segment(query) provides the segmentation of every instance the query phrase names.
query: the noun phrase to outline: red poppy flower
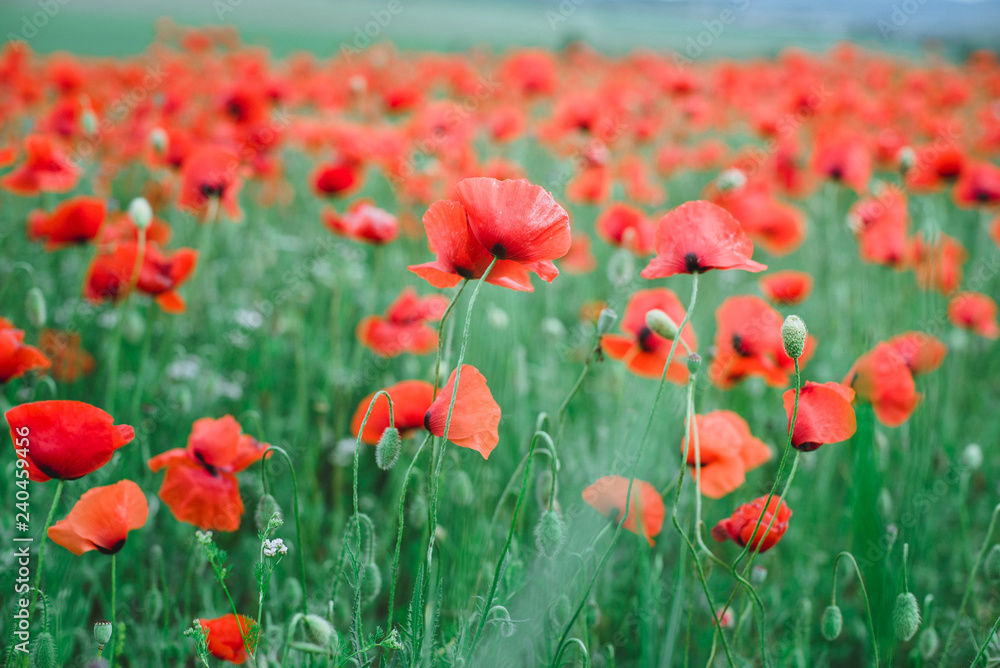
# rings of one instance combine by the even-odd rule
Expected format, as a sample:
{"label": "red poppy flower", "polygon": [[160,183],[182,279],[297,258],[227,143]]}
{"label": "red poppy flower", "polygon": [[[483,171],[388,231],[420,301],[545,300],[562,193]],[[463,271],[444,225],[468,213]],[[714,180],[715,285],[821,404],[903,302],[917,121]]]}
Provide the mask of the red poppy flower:
{"label": "red poppy flower", "polygon": [[623,526],[628,530],[646,538],[650,545],[654,544],[653,538],[661,532],[665,514],[664,504],[655,487],[649,483],[639,479],[633,480],[631,494],[629,495],[629,478],[616,475],[604,476],[583,490],[582,497],[585,502],[603,515],[620,522],[625,513],[626,506],[628,502],[628,517]]}
{"label": "red poppy flower", "polygon": [[[485,377],[473,366],[463,364],[447,439],[458,446],[475,450],[487,459],[499,441],[498,428],[501,412],[487,385]],[[427,410],[424,417],[424,427],[436,436],[443,437],[448,413],[455,386],[456,371],[452,372],[447,383]]]}
{"label": "red poppy flower", "polygon": [[805,300],[811,292],[813,287],[813,278],[809,273],[793,270],[785,270],[769,274],[761,278],[758,283],[765,296],[773,303],[786,306],[798,304]]}
{"label": "red poppy flower", "polygon": [[559,265],[569,273],[574,274],[582,274],[591,272],[596,268],[597,262],[591,250],[591,238],[585,233],[573,233],[570,248],[566,255],[561,259]]}
{"label": "red poppy flower", "polygon": [[208,530],[234,531],[238,529],[244,509],[236,474],[260,460],[268,446],[243,433],[241,427],[232,416],[227,415],[220,419],[202,418],[194,422],[186,448],[175,448],[149,459],[148,465],[154,473],[166,468],[166,473],[158,494],[177,520]]}
{"label": "red poppy flower", "polygon": [[133,440],[135,432],[130,425],[113,425],[113,418],[103,410],[82,402],[65,400],[51,400],[23,404],[10,409],[5,414],[18,457],[27,461],[29,480],[42,483],[51,479],[76,480],[100,468],[111,460],[115,451]]}
{"label": "red poppy flower", "polygon": [[863,137],[834,132],[819,137],[814,148],[812,164],[813,170],[816,174],[844,184],[859,193],[865,192],[872,172],[872,155]]}
{"label": "red poppy flower", "polygon": [[364,173],[362,166],[353,160],[343,160],[329,164],[320,165],[313,174],[312,183],[314,191],[321,196],[344,196],[356,191],[362,185]]}
{"label": "red poppy flower", "polygon": [[949,295],[961,285],[964,263],[968,258],[968,253],[959,241],[943,233],[939,233],[933,245],[926,242],[922,233],[917,233],[911,240],[908,250],[908,264],[914,271],[918,286],[924,289],[936,289],[945,295]]}
{"label": "red poppy flower", "polygon": [[26,154],[25,162],[0,179],[0,187],[22,196],[36,196],[43,192],[63,193],[72,190],[76,185],[82,171],[70,160],[49,135],[29,135],[24,142]]}
{"label": "red poppy flower", "polygon": [[[257,622],[247,616],[230,613],[214,619],[199,619],[198,621],[206,634],[208,651],[214,657],[238,665],[244,664],[248,657],[246,649],[247,644],[254,650],[257,631]],[[247,642],[243,642],[245,635]]]}
{"label": "red poppy flower", "polygon": [[933,192],[941,189],[945,184],[953,182],[961,175],[967,159],[961,148],[951,143],[942,147],[936,143],[917,148],[914,166],[906,174],[906,185],[909,190],[920,193]]}
{"label": "red poppy flower", "polygon": [[357,241],[379,245],[389,243],[397,238],[399,233],[399,225],[396,216],[371,204],[368,200],[359,200],[353,204],[342,216],[332,209],[325,209],[322,213],[324,225],[335,234]]}
{"label": "red poppy flower", "polygon": [[[851,404],[855,394],[854,390],[839,383],[831,382],[823,384],[807,381],[800,390],[797,416],[792,437],[792,446],[806,452],[818,449],[821,445],[841,442],[853,436],[856,430],[856,419],[854,410]],[[795,403],[795,389],[790,389],[783,394],[783,401],[790,427]]]}
{"label": "red poppy flower", "polygon": [[[781,334],[782,316],[762,299],[754,296],[738,296],[727,298],[716,311],[717,328],[715,337],[716,353],[709,368],[709,377],[713,383],[726,390],[748,377],[759,376],[770,386],[777,387],[787,385],[794,370],[794,362],[785,352]],[[799,360],[800,366],[807,362],[815,350],[815,340],[810,334],[806,340],[805,349]]]}
{"label": "red poppy flower", "polygon": [[699,200],[685,203],[662,217],[657,224],[656,239],[656,255],[640,275],[649,279],[668,277],[680,273],[701,273],[713,269],[741,269],[753,272],[764,271],[766,266],[751,260],[754,246],[735,218],[721,207],[706,201]]}
{"label": "red poppy flower", "polygon": [[51,213],[40,210],[33,210],[28,217],[28,237],[33,240],[44,240],[46,251],[55,250],[64,245],[83,243],[90,241],[97,237],[106,214],[106,205],[104,199],[88,196],[79,196],[62,201]]}
{"label": "red poppy flower", "polygon": [[1000,327],[997,322],[998,307],[995,301],[985,294],[973,292],[962,292],[955,295],[949,302],[947,310],[949,320],[954,326],[970,330],[977,334],[986,338],[993,339],[1000,337]]}
{"label": "red poppy flower", "polygon": [[919,404],[922,397],[916,390],[914,380],[906,359],[893,345],[883,342],[859,358],[845,376],[843,384],[851,387],[855,390],[857,398],[869,401],[873,406],[876,417],[883,424],[890,427],[896,427],[906,422]]}
{"label": "red poppy flower", "polygon": [[185,160],[181,172],[181,189],[178,203],[180,207],[193,211],[201,215],[205,214],[212,200],[225,211],[228,217],[234,221],[240,220],[242,216],[237,197],[238,192],[242,186],[239,157],[234,151],[220,146],[203,146],[192,151]]}
{"label": "red poppy flower", "polygon": [[148,504],[145,496],[139,486],[131,480],[123,480],[112,485],[92,488],[84,493],[65,518],[48,529],[48,537],[58,544],[77,555],[95,549],[104,554],[116,554],[124,545],[129,531],[144,527],[148,517]]}
{"label": "red poppy flower", "polygon": [[[394,425],[403,436],[416,429],[424,428],[424,418],[434,399],[434,389],[432,384],[418,380],[406,380],[385,388],[392,400]],[[388,401],[381,395],[373,407],[361,436],[362,442],[372,445],[377,444],[386,428],[390,426]],[[360,401],[351,421],[351,432],[356,437],[373,398],[376,393],[372,393]]]}
{"label": "red poppy flower", "polygon": [[39,347],[42,351],[52,362],[50,373],[56,381],[70,383],[74,382],[81,377],[92,373],[95,368],[96,364],[93,356],[81,348],[81,335],[77,332],[67,332],[50,329],[43,329],[39,338]]}
{"label": "red poppy flower", "polygon": [[955,184],[953,193],[956,204],[963,207],[978,207],[993,206],[1000,202],[1000,168],[990,163],[977,161],[967,163],[964,167],[959,178]]}
{"label": "red poppy flower", "polygon": [[[646,323],[646,315],[650,310],[658,309],[664,312],[679,326],[685,315],[685,310],[675,293],[665,287],[637,291],[630,299],[620,326],[627,336],[609,334],[602,337],[601,344],[603,351],[613,359],[621,360],[629,371],[644,377],[659,378],[663,373],[672,342],[652,332]],[[676,352],[666,379],[674,383],[682,385],[687,383],[689,375],[686,364],[681,359]],[[697,338],[691,326],[686,326],[680,338],[693,350],[697,351]]]}
{"label": "red poppy flower", "polygon": [[[98,244],[107,245],[128,241],[139,242],[139,230],[127,212],[122,212],[107,221],[102,227],[98,236]],[[172,236],[172,230],[167,222],[159,218],[154,217],[145,232],[146,243],[154,243],[161,246],[167,244]]]}
{"label": "red poppy flower", "polygon": [[[731,539],[743,548],[749,544],[749,549],[763,553],[770,549],[780,541],[787,529],[792,512],[787,505],[776,496],[772,496],[765,512],[764,508],[768,497],[764,496],[742,505],[734,511],[731,517],[720,521],[711,531],[712,537],[718,542],[724,542]],[[770,525],[773,518],[774,524]]]}
{"label": "red poppy flower", "polygon": [[[494,257],[473,237],[469,228],[467,213],[460,203],[448,200],[441,200],[431,205],[423,217],[430,248],[437,256],[435,261],[407,267],[413,272],[439,289],[456,286],[462,279],[474,280],[481,277]],[[487,278],[488,283],[515,290],[533,291],[528,271],[522,264],[509,260],[498,260]]]}
{"label": "red poppy flower", "polygon": [[550,283],[559,274],[552,261],[565,255],[571,247],[571,234],[568,214],[544,189],[523,179],[501,181],[486,177],[462,179],[455,187],[457,199],[466,211],[469,229],[476,240],[495,258],[517,262]]}
{"label": "red poppy flower", "polygon": [[911,372],[915,376],[930,372],[938,368],[942,363],[947,351],[947,346],[935,337],[923,332],[907,332],[890,338],[887,342],[894,347],[905,360]]}
{"label": "red poppy flower", "polygon": [[420,298],[412,288],[406,288],[387,310],[384,317],[376,316],[369,316],[362,319],[356,330],[358,340],[377,354],[386,357],[394,357],[405,352],[416,355],[423,355],[435,351],[438,345],[438,335],[436,330],[424,324],[440,320],[448,304],[448,299],[438,294]]}
{"label": "red poppy flower", "polygon": [[612,245],[625,248],[639,256],[645,256],[653,253],[655,249],[655,237],[656,231],[653,224],[642,211],[623,203],[615,203],[610,205],[601,213],[596,222],[596,229],[600,238]]}
{"label": "red poppy flower", "polygon": [[862,261],[897,268],[901,266],[906,258],[907,244],[907,233],[909,218],[906,198],[899,190],[891,188],[883,188],[876,197],[863,198],[853,205],[849,214],[849,222],[859,242],[859,253]]}
{"label": "red poppy flower", "polygon": [[16,329],[10,321],[0,317],[0,385],[21,376],[31,370],[43,370],[49,368],[51,363],[48,357],[40,350],[34,347],[23,343],[25,334],[23,330]]}
{"label": "red poppy flower", "polygon": [[[136,288],[153,297],[158,305],[167,313],[183,313],[186,308],[185,300],[175,290],[191,276],[196,267],[198,251],[183,247],[167,254],[151,243],[145,246],[142,264],[135,283]],[[138,244],[134,242],[124,242],[99,251],[90,263],[84,284],[84,297],[93,303],[101,303],[107,300],[119,301],[128,295],[137,260]]]}
{"label": "red poppy flower", "polygon": [[[762,441],[751,434],[748,423],[736,413],[728,410],[716,410],[703,415],[695,415],[695,426],[698,438],[698,452],[701,464],[701,478],[700,485],[702,494],[713,499],[721,498],[739,488],[745,482],[745,474],[769,460],[772,455],[770,448]],[[687,445],[685,437],[681,445],[681,453],[686,447],[688,454],[687,462],[694,479],[698,461],[693,443]]]}
{"label": "red poppy flower", "polygon": [[774,256],[785,256],[800,246],[807,236],[803,214],[794,206],[778,200],[769,192],[770,187],[755,185],[749,183],[742,187],[729,190],[712,197],[712,201],[725,209],[739,221],[741,227],[749,238]]}

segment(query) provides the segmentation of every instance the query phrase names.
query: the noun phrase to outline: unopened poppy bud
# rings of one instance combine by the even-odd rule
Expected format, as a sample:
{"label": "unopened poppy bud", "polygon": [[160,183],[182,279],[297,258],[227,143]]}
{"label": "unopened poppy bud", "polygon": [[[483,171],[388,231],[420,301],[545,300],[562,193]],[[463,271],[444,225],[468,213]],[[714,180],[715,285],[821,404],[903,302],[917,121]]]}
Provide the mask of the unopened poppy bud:
{"label": "unopened poppy bud", "polygon": [[43,327],[47,321],[47,311],[45,297],[41,290],[37,287],[33,287],[28,290],[25,299],[25,307],[27,318],[31,325],[37,328]]}
{"label": "unopened poppy bud", "polygon": [[840,635],[843,624],[843,618],[842,613],[839,607],[835,605],[829,605],[825,610],[821,619],[821,631],[824,638],[829,641],[833,641]]}
{"label": "unopened poppy bud", "polygon": [[98,120],[95,112],[91,109],[85,109],[80,116],[81,126],[84,134],[89,138],[96,136],[98,132]]}
{"label": "unopened poppy bud", "polygon": [[921,632],[918,642],[918,649],[923,659],[928,660],[932,659],[936,653],[939,647],[939,637],[935,627],[928,627]]}
{"label": "unopened poppy bud", "polygon": [[588,600],[585,610],[586,621],[588,628],[596,628],[601,622],[602,617],[600,608],[597,604],[595,599],[592,598]]}
{"label": "unopened poppy bud", "polygon": [[1000,545],[994,544],[987,556],[984,565],[984,571],[988,579],[994,582],[1000,582]]}
{"label": "unopened poppy bud", "polygon": [[259,532],[263,533],[267,531],[268,526],[275,515],[281,518],[281,509],[275,498],[269,494],[264,494],[259,500],[254,514],[255,524]]}
{"label": "unopened poppy bud", "polygon": [[450,481],[452,499],[457,505],[464,506],[470,505],[475,500],[475,492],[470,476],[464,471],[460,470],[454,473],[451,483]]}
{"label": "unopened poppy bud", "polygon": [[536,546],[541,554],[548,558],[554,557],[560,550],[565,540],[565,525],[560,515],[553,510],[547,510],[541,517],[535,529]]}
{"label": "unopened poppy bud", "polygon": [[733,167],[722,172],[717,179],[716,183],[717,187],[720,192],[725,192],[738,189],[743,187],[747,181],[746,174],[740,170]]}
{"label": "unopened poppy bud", "polygon": [[153,218],[153,213],[150,203],[143,197],[136,197],[130,203],[128,209],[128,215],[136,226],[141,229],[146,229],[151,225]]}
{"label": "unopened poppy bud", "polygon": [[375,600],[380,594],[382,587],[382,576],[378,565],[373,562],[369,562],[364,568],[361,586],[361,597],[363,602],[368,603]]}
{"label": "unopened poppy bud", "polygon": [[320,616],[315,614],[308,614],[303,619],[304,632],[307,640],[311,643],[320,647],[327,647],[335,636],[334,629],[327,620]]}
{"label": "unopened poppy bud", "polygon": [[144,608],[147,617],[155,621],[159,619],[163,609],[163,598],[162,593],[159,589],[153,588],[147,591],[143,598]]}
{"label": "unopened poppy bud", "polygon": [[297,578],[292,577],[285,580],[282,591],[282,597],[289,609],[295,609],[301,604],[303,593],[302,586]]}
{"label": "unopened poppy bud", "polygon": [[702,363],[702,357],[696,353],[693,353],[685,358],[686,365],[690,374],[693,375],[697,374]]}
{"label": "unopened poppy bud", "polygon": [[597,324],[597,330],[598,336],[602,336],[610,330],[617,320],[618,316],[616,312],[609,308],[605,308],[600,311]]}
{"label": "unopened poppy bud", "polygon": [[146,323],[139,311],[130,310],[119,316],[123,318],[122,323],[122,335],[129,343],[134,345],[139,343],[142,339],[146,330]]}
{"label": "unopened poppy bud", "polygon": [[897,154],[898,167],[901,174],[905,175],[915,166],[916,160],[916,155],[914,151],[911,147],[907,146],[902,148],[901,148]]}
{"label": "unopened poppy bud", "polygon": [[975,443],[970,443],[962,451],[960,459],[964,467],[971,470],[977,470],[982,466],[984,459],[983,452],[980,446]]}
{"label": "unopened poppy bud", "polygon": [[94,635],[100,649],[109,642],[113,631],[112,623],[107,620],[100,620],[94,624]]}
{"label": "unopened poppy bud", "polygon": [[892,615],[892,620],[896,638],[902,641],[908,641],[915,635],[919,628],[921,620],[919,606],[915,596],[909,592],[902,592],[897,598]]}
{"label": "unopened poppy bud", "polygon": [[47,632],[43,632],[38,638],[35,645],[34,654],[32,657],[32,665],[38,668],[56,668],[55,646],[53,636]]}
{"label": "unopened poppy bud", "polygon": [[678,335],[678,328],[676,324],[665,312],[659,309],[652,309],[646,313],[645,320],[646,326],[653,332],[663,338],[669,340],[673,340]]}
{"label": "unopened poppy bud", "polygon": [[768,572],[767,568],[759,565],[753,565],[751,572],[751,584],[758,586],[762,585],[766,580]]}
{"label": "unopened poppy bud", "polygon": [[154,127],[150,133],[149,137],[150,143],[156,154],[163,156],[167,151],[169,147],[169,138],[165,130],[160,127]]}
{"label": "unopened poppy bud", "polygon": [[376,448],[375,457],[376,463],[381,470],[390,470],[395,466],[399,459],[402,445],[401,437],[398,428],[391,426],[385,429],[382,434]]}
{"label": "unopened poppy bud", "polygon": [[791,358],[796,359],[802,355],[806,343],[807,333],[807,329],[805,324],[797,315],[790,315],[785,320],[782,326],[781,331],[785,353]]}

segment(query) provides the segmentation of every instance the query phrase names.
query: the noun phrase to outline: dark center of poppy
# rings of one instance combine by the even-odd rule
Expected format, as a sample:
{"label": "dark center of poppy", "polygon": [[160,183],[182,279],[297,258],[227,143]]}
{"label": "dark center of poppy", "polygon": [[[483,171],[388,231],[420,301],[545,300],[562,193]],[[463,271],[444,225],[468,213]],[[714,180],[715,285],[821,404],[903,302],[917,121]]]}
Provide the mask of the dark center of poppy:
{"label": "dark center of poppy", "polygon": [[501,242],[496,242],[490,250],[491,254],[498,259],[502,260],[507,258],[507,251],[505,247]]}
{"label": "dark center of poppy", "polygon": [[229,101],[226,106],[226,110],[229,115],[233,118],[239,120],[243,115],[243,105],[238,101],[234,99]]}
{"label": "dark center of poppy", "polygon": [[753,355],[747,344],[740,335],[741,334],[735,333],[732,338],[733,349],[740,357],[752,357]]}
{"label": "dark center of poppy", "polygon": [[100,553],[108,555],[116,554],[118,552],[122,549],[126,541],[125,539],[121,539],[109,548],[104,547],[100,545],[95,545],[96,548]]}
{"label": "dark center of poppy", "polygon": [[217,198],[222,196],[224,188],[221,184],[203,183],[200,188],[200,193],[206,198]]}
{"label": "dark center of poppy", "polygon": [[431,431],[430,421],[431,419],[431,414],[429,410],[424,414],[423,424],[425,429],[429,432]]}
{"label": "dark center of poppy", "polygon": [[977,202],[984,203],[990,202],[994,199],[993,194],[988,191],[984,189],[977,189],[974,194],[974,198]]}
{"label": "dark center of poppy", "polygon": [[466,268],[456,266],[455,269],[456,273],[463,278],[469,280],[475,278],[474,272]]}
{"label": "dark center of poppy", "polygon": [[843,170],[840,166],[836,166],[830,169],[829,175],[832,179],[836,181],[840,181],[843,177]]}
{"label": "dark center of poppy", "polygon": [[194,454],[199,463],[208,473],[214,477],[218,477],[218,473],[216,467],[208,463],[204,457],[201,452],[196,450]]}
{"label": "dark center of poppy", "polygon": [[696,253],[692,252],[688,252],[684,257],[686,273],[703,273],[703,270],[700,265],[699,259]]}
{"label": "dark center of poppy", "polygon": [[637,340],[639,347],[645,352],[651,352],[655,347],[655,341],[651,338],[653,334],[652,330],[647,326],[644,325],[638,333]]}
{"label": "dark center of poppy", "polygon": [[803,452],[810,452],[815,450],[819,448],[822,444],[817,442],[806,442],[799,444],[792,444],[796,449]]}

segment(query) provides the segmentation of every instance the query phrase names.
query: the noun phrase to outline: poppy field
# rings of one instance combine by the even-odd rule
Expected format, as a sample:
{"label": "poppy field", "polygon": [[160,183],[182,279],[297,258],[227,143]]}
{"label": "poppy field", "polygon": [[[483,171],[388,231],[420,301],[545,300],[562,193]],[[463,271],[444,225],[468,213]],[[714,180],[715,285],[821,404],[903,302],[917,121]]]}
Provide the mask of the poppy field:
{"label": "poppy field", "polygon": [[103,58],[37,52],[13,40],[0,49],[0,402],[5,421],[0,539],[3,666],[501,666],[685,667],[992,666],[1000,663],[1000,466],[988,455],[1000,442],[1000,58],[979,50],[962,60],[888,55],[846,43],[820,53],[789,48],[772,57],[698,59],[644,50],[608,56],[577,42],[557,51],[532,48],[434,53],[376,44],[324,57],[301,53],[279,58],[224,29],[159,24],[155,41],[140,55]]}

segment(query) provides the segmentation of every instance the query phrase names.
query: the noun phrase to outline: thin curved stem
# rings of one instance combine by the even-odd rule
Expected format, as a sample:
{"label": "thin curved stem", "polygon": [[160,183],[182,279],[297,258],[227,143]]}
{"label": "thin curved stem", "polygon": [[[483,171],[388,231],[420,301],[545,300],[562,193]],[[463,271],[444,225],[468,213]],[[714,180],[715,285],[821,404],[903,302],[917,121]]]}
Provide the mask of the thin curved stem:
{"label": "thin curved stem", "polygon": [[468,280],[463,280],[460,285],[458,290],[449,303],[438,324],[438,338],[439,344],[437,348],[437,352],[435,364],[435,379],[432,398],[436,398],[439,389],[441,365],[444,339],[443,334],[444,325],[468,283]]}
{"label": "thin curved stem", "polygon": [[991,540],[1000,511],[1000,503],[994,509],[988,526],[982,546],[973,567],[970,572],[968,582],[952,626],[946,638],[941,655],[947,657],[952,642],[961,620],[970,595],[975,577],[985,558],[987,552],[991,544]]}
{"label": "thin curved stem", "polygon": [[[61,496],[64,484],[62,479],[57,480],[56,488],[47,518],[43,528],[38,560],[36,566],[37,570],[34,583],[33,588],[39,595],[41,594],[40,585],[43,567],[48,530],[52,523],[58,502]],[[31,618],[37,597],[32,597],[28,613],[29,619]]]}
{"label": "thin curved stem", "polygon": [[288,466],[292,478],[293,490],[293,510],[295,518],[296,535],[301,583],[303,589],[302,604],[303,614],[307,614],[307,601],[308,601],[306,576],[300,517],[297,479],[292,461],[287,451],[278,446],[269,445],[261,458],[261,471],[264,493],[268,494],[268,481],[266,471],[266,462],[268,453],[272,451],[277,452],[283,456]]}
{"label": "thin curved stem", "polygon": [[117,648],[121,645],[120,638],[120,630],[117,624],[117,595],[116,560],[117,554],[111,554],[111,605],[112,641],[113,642],[110,655],[110,668],[114,668],[118,654]]}
{"label": "thin curved stem", "polygon": [[988,635],[987,635],[970,667],[971,668],[975,668],[983,657],[992,639],[1000,626],[1000,616],[994,623]]}
{"label": "thin curved stem", "polygon": [[873,644],[876,668],[879,666],[879,658],[877,640],[874,629],[873,620],[869,599],[861,571],[853,555],[849,552],[844,551],[838,554],[835,559],[833,564],[834,580],[834,605],[835,603],[835,590],[838,564],[841,558],[849,558],[854,567],[857,574],[862,591],[868,615],[869,627]]}
{"label": "thin curved stem", "polygon": [[397,542],[395,549],[390,587],[389,608],[388,612],[387,631],[391,633],[394,617],[394,605],[396,584],[398,575],[399,562],[404,525],[405,498],[409,479],[422,452],[427,443],[434,437],[429,433],[421,443],[410,464],[404,476],[400,496],[398,518]]}

